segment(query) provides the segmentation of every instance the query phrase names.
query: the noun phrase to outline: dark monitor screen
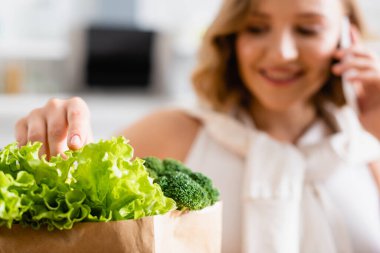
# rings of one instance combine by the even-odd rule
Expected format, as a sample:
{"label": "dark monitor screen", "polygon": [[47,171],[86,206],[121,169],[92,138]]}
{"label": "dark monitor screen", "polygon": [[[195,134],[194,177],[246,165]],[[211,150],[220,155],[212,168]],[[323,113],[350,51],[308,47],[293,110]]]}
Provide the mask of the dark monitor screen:
{"label": "dark monitor screen", "polygon": [[86,83],[91,86],[114,87],[147,87],[150,82],[152,65],[153,37],[153,32],[133,29],[121,28],[99,27],[90,27],[87,32],[86,78]]}

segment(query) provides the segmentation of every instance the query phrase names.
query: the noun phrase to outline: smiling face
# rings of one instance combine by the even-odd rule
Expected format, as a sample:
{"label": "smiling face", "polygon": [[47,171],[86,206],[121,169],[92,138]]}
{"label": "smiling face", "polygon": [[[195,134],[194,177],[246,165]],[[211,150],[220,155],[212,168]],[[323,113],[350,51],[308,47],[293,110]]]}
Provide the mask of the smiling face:
{"label": "smiling face", "polygon": [[244,27],[237,35],[236,50],[239,72],[243,82],[258,103],[268,109],[276,111],[283,111],[295,106],[302,106],[309,102],[313,96],[317,93],[325,82],[329,74],[332,55],[337,46],[343,9],[341,0],[258,0],[248,18]]}

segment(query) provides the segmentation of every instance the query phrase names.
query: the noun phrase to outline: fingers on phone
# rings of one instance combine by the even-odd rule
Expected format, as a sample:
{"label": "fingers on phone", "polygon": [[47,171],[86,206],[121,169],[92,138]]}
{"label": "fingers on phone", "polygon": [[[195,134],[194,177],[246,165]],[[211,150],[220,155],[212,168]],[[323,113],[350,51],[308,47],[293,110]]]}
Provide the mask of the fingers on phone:
{"label": "fingers on phone", "polygon": [[334,52],[333,57],[338,60],[342,60],[346,58],[350,58],[347,56],[358,58],[373,59],[375,54],[370,51],[366,49],[360,48],[353,46],[353,47],[345,49],[338,49]]}
{"label": "fingers on phone", "polygon": [[334,74],[340,75],[345,72],[350,70],[354,69],[357,71],[364,71],[370,69],[371,67],[372,66],[370,61],[363,59],[350,59],[346,61],[341,63],[335,64],[332,69]]}

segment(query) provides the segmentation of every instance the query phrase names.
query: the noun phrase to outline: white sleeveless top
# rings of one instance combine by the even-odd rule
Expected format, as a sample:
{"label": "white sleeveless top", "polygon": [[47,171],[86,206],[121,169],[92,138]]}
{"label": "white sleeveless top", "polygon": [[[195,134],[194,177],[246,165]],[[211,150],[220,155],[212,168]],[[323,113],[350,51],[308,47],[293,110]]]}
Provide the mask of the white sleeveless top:
{"label": "white sleeveless top", "polygon": [[226,115],[202,108],[186,110],[189,114],[201,120],[203,124],[194,142],[185,162],[191,168],[202,172],[209,176],[220,190],[223,203],[223,236],[222,251],[234,253],[241,252],[264,253],[278,252],[285,253],[321,253],[380,252],[380,217],[379,196],[374,179],[366,164],[380,158],[380,147],[378,141],[362,129],[354,113],[348,108],[339,109],[327,104],[325,110],[338,129],[338,133],[332,134],[324,121],[320,120],[309,129],[296,145],[282,143],[255,129],[252,123],[244,123]]}

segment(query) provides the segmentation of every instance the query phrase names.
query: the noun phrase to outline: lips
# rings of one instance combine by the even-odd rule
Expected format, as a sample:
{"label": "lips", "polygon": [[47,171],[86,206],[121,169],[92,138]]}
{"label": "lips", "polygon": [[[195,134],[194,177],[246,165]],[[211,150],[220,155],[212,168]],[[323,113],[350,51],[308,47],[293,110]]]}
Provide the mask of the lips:
{"label": "lips", "polygon": [[274,85],[289,85],[296,82],[303,74],[303,71],[299,70],[293,70],[281,68],[273,68],[271,69],[260,69],[259,72],[262,77],[268,82]]}

